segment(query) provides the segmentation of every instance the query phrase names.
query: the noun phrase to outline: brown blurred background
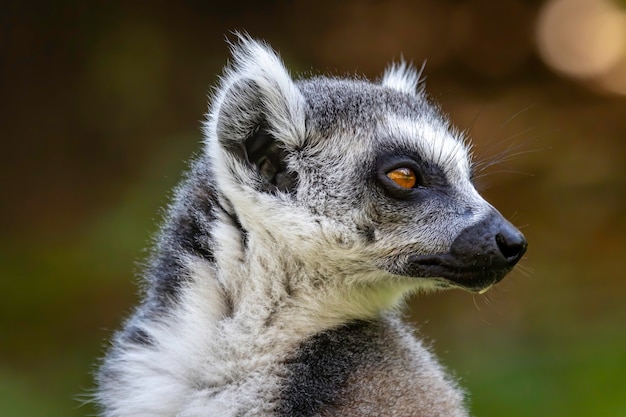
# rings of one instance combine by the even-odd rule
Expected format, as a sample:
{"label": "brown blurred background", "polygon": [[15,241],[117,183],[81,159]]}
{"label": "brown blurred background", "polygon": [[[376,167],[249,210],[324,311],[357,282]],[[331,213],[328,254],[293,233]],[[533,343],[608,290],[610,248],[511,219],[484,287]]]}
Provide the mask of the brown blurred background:
{"label": "brown blurred background", "polygon": [[86,416],[95,413],[90,405],[80,406],[80,397],[92,389],[91,373],[108,337],[136,303],[135,277],[169,194],[201,141],[200,128],[208,94],[229,55],[224,39],[233,30],[244,30],[273,44],[296,76],[314,73],[380,75],[388,61],[402,57],[419,65],[426,59],[427,90],[459,127],[470,131],[478,160],[503,159],[480,178],[484,195],[526,233],[531,246],[521,266],[486,296],[449,292],[412,299],[410,317],[471,394],[470,403],[475,416],[626,416],[626,319],[624,262],[626,249],[626,3],[615,0],[510,0],[324,1],[201,1],[136,3],[119,1],[3,2],[0,8],[0,133],[2,152],[0,223],[0,416]]}

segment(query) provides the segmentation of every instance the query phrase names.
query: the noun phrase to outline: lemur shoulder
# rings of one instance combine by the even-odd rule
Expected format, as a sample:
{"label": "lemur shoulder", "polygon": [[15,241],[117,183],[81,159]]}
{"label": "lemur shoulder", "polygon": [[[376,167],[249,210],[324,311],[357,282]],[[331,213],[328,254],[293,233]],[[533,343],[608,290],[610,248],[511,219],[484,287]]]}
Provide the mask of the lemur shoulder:
{"label": "lemur shoulder", "polygon": [[213,96],[205,125],[203,150],[176,191],[145,272],[146,288],[141,304],[115,337],[97,376],[99,386],[97,396],[103,416],[223,417],[234,416],[394,416],[467,417],[462,392],[428,349],[399,318],[398,307],[409,293],[450,288],[479,292],[488,289],[512,269],[527,249],[524,236],[476,192],[471,180],[472,165],[466,141],[427,99],[415,69],[404,63],[389,66],[380,81],[327,77],[293,80],[276,53],[266,45],[242,36],[233,48],[233,58]]}

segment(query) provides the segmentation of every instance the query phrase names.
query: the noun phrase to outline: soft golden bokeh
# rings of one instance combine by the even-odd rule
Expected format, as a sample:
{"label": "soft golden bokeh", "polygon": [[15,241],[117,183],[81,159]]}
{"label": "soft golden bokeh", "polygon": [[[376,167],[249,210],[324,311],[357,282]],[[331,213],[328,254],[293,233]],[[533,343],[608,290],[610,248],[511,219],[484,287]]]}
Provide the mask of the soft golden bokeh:
{"label": "soft golden bokeh", "polygon": [[616,79],[626,79],[626,74],[619,63],[626,58],[626,10],[620,7],[614,0],[549,0],[540,11],[537,24],[537,40],[539,52],[548,65],[570,77],[582,79],[595,79],[610,92],[623,93],[623,84]]}

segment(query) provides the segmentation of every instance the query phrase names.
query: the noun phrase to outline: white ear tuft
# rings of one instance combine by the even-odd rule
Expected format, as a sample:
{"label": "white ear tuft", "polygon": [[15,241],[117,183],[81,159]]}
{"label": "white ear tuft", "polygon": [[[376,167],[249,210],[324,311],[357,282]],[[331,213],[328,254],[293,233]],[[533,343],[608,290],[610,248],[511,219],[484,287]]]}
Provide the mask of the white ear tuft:
{"label": "white ear tuft", "polygon": [[205,126],[206,139],[216,139],[218,135],[217,125],[219,117],[228,116],[235,125],[243,125],[247,121],[255,123],[263,119],[269,132],[281,142],[295,144],[304,137],[305,101],[278,55],[267,45],[242,34],[237,34],[238,42],[231,44],[231,49],[233,60],[225,70],[219,87],[215,93]]}
{"label": "white ear tuft", "polygon": [[382,85],[408,94],[418,94],[418,86],[421,81],[420,78],[425,65],[425,61],[419,71],[402,59],[399,63],[394,63],[387,67],[384,73],[382,81]]}

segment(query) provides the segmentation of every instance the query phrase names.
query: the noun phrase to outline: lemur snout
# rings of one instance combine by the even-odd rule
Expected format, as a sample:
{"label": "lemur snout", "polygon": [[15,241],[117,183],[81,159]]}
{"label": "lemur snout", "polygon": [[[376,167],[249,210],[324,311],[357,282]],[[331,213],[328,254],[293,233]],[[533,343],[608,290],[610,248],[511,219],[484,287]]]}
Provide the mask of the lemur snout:
{"label": "lemur snout", "polygon": [[416,255],[410,256],[402,275],[425,278],[429,277],[443,279],[444,287],[450,285],[459,287],[472,291],[483,291],[498,282],[513,268],[526,252],[527,242],[523,234],[494,209],[489,215],[479,222],[463,230],[452,243],[448,252],[431,255]]}
{"label": "lemur snout", "polygon": [[503,268],[510,269],[519,261],[526,251],[527,247],[527,241],[522,233],[498,212],[494,210],[490,215],[478,223],[463,230],[453,243],[449,252],[459,261],[473,267],[480,267],[492,270]]}
{"label": "lemur snout", "polygon": [[453,279],[456,283],[473,290],[485,289],[499,281],[515,266],[527,250],[527,241],[522,233],[498,212],[494,210],[490,215],[478,223],[465,229],[455,240],[451,246],[449,259],[452,264],[460,268],[466,268],[475,272],[467,275],[462,278]]}

